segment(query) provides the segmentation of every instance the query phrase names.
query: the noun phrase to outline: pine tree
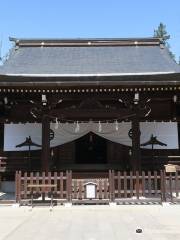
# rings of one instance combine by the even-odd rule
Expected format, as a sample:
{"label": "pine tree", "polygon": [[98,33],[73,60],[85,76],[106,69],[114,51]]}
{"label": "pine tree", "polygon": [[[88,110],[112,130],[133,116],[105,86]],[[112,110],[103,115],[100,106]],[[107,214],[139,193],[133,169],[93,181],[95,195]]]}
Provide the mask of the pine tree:
{"label": "pine tree", "polygon": [[154,30],[154,37],[161,38],[162,43],[166,46],[168,50],[171,57],[175,60],[175,55],[171,52],[170,47],[170,45],[168,41],[170,38],[170,36],[166,30],[166,25],[165,25],[161,22],[158,27],[158,28]]}
{"label": "pine tree", "polygon": [[170,34],[169,36],[166,30],[166,25],[165,25],[162,23],[160,23],[157,29],[158,30],[154,30],[154,37],[157,37],[162,39],[162,43],[166,44],[169,39],[170,39]]}

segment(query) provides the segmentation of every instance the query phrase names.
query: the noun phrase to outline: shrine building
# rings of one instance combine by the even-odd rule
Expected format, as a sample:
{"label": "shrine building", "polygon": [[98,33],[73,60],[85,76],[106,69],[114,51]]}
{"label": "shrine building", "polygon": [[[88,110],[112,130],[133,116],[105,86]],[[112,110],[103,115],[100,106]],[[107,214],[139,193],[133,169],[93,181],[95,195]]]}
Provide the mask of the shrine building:
{"label": "shrine building", "polygon": [[[99,191],[104,193],[104,197],[95,197],[103,199],[130,194],[132,189],[132,196],[137,189],[137,184],[125,182],[126,176],[134,175],[142,178],[138,186],[143,185],[143,172],[156,176],[165,170],[165,164],[180,165],[180,156],[179,151],[180,141],[180,67],[171,57],[168,50],[159,38],[69,39],[26,39],[10,38],[14,45],[0,69],[0,168],[1,182],[15,181],[15,175],[27,177],[46,176],[44,183],[53,178],[53,184],[58,180],[57,176],[64,176],[68,183],[64,183],[66,190],[58,189],[58,182],[53,190],[63,198],[67,189],[68,201],[76,198],[75,183],[71,184],[72,179],[80,179],[85,182],[77,190],[82,192],[88,179],[92,183],[94,178]],[[27,179],[26,183],[16,183],[17,198],[25,198],[30,192]],[[124,187],[126,192],[115,192],[111,195],[117,184]],[[112,176],[117,176],[120,182],[112,184]],[[158,194],[161,189],[158,176],[156,189]],[[104,179],[101,187],[98,179]],[[140,186],[138,193],[143,192]],[[31,184],[37,181],[32,179]]]}

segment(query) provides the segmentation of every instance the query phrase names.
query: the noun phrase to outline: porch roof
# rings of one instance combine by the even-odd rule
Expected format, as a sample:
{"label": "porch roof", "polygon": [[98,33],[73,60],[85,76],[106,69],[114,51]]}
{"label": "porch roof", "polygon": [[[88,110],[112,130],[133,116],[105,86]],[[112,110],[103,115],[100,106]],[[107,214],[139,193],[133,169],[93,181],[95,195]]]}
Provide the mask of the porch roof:
{"label": "porch roof", "polygon": [[149,79],[162,81],[164,75],[169,81],[173,80],[171,78],[175,73],[176,81],[180,81],[180,67],[170,56],[167,49],[161,43],[160,39],[154,38],[120,39],[20,39],[12,38],[9,40],[14,41],[15,45],[10,54],[9,57],[0,68],[1,82],[22,82],[22,81],[35,83],[39,81],[52,82],[56,81],[56,83],[86,81],[88,80],[92,82],[101,81],[115,80],[115,82],[123,81],[126,83],[133,80],[142,79],[144,83]]}

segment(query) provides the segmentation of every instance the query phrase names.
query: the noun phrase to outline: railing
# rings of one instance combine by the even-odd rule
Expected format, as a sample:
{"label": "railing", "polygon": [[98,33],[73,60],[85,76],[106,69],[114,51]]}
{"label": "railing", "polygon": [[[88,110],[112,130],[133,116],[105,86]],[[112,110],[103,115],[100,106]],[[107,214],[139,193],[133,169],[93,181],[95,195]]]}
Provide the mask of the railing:
{"label": "railing", "polygon": [[178,197],[180,196],[180,176],[179,172],[171,173],[167,173],[164,171],[157,171],[149,172],[151,171],[143,172],[145,171],[135,173],[131,172],[121,172],[112,170],[110,173],[110,191],[111,201],[117,201],[123,199],[132,198],[141,199],[159,199],[162,201],[178,201]]}
{"label": "railing", "polygon": [[[37,198],[43,193],[48,194],[49,194],[51,191],[54,196],[54,198],[70,201],[71,200],[70,196],[71,191],[70,184],[71,174],[70,170],[65,172],[53,172],[55,173],[48,172],[46,175],[45,172],[40,173],[38,172],[34,173],[34,172],[29,173],[25,172],[26,173],[16,172],[15,183],[16,181],[16,191],[15,189],[16,195],[16,201],[19,202],[24,199],[29,199],[32,197],[32,193],[36,199]],[[50,184],[48,185],[54,184],[55,186],[54,188],[50,189],[46,187],[41,188],[38,186],[42,184],[43,185]],[[36,183],[37,187],[33,189],[33,193],[30,185],[35,185]]]}
{"label": "railing", "polygon": [[92,183],[96,186],[95,189],[95,195],[94,200],[108,200],[110,199],[109,190],[109,179],[107,178],[102,178],[104,179],[95,178],[91,179],[87,178],[89,179],[72,179],[72,200],[83,200],[87,199],[86,192],[86,184],[91,183]]}
{"label": "railing", "polygon": [[137,171],[137,172],[133,174],[133,172],[122,172],[118,171],[116,172],[112,170],[110,173],[111,177],[109,178],[112,180],[111,185],[111,199],[112,201],[124,198],[130,198],[135,197],[138,199],[141,197],[151,198],[154,197],[160,197],[161,199],[163,192],[163,187],[164,181],[163,174],[162,170],[161,172],[154,171],[153,173],[149,171],[147,172],[142,171],[141,173]]}
{"label": "railing", "polygon": [[[16,201],[19,202],[26,199],[31,199],[33,194],[33,198],[39,198],[42,194],[53,195],[53,199],[60,201],[74,202],[78,201],[83,202],[96,201],[100,202],[100,200],[108,202],[117,202],[126,199],[130,199],[134,198],[138,200],[142,198],[147,200],[150,199],[157,199],[160,201],[177,201],[180,193],[180,175],[178,172],[174,173],[166,173],[165,171],[143,172],[123,172],[111,170],[109,172],[108,177],[100,178],[86,178],[80,179],[75,177],[71,170],[64,172],[50,172],[46,173],[42,172],[34,172],[28,173],[16,172]],[[95,185],[95,194],[93,199],[89,199],[87,196],[86,186],[89,182]],[[33,191],[31,187],[31,186],[33,186]]]}

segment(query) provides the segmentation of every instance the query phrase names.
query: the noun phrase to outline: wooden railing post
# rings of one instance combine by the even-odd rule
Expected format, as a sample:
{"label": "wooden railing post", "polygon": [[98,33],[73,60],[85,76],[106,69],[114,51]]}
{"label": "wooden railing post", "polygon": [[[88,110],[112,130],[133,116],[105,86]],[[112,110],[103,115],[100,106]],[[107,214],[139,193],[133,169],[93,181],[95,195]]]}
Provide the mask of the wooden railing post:
{"label": "wooden railing post", "polygon": [[115,194],[114,183],[114,170],[109,170],[109,197],[111,202],[114,202],[115,198]]}
{"label": "wooden railing post", "polygon": [[18,201],[18,173],[16,170],[15,177],[15,198],[17,204]]}
{"label": "wooden railing post", "polygon": [[67,171],[66,172],[66,189],[67,195],[66,193],[67,199],[67,201],[70,202],[72,201],[72,172],[73,171],[69,170]]}
{"label": "wooden railing post", "polygon": [[66,172],[66,197],[68,203],[69,201],[69,174],[67,170]]}
{"label": "wooden railing post", "polygon": [[171,202],[173,202],[173,196],[172,183],[172,173],[169,173],[169,191]]}
{"label": "wooden railing post", "polygon": [[18,201],[16,202],[20,203],[21,197],[21,173],[19,170],[18,174],[17,187],[18,191],[17,192],[17,199]]}
{"label": "wooden railing post", "polygon": [[161,200],[162,202],[166,202],[166,195],[165,180],[165,173],[162,169],[160,173],[161,179]]}
{"label": "wooden railing post", "polygon": [[0,173],[0,191],[1,189],[2,181],[2,177]]}
{"label": "wooden railing post", "polygon": [[69,170],[69,202],[72,202],[72,172],[73,171]]}
{"label": "wooden railing post", "polygon": [[112,200],[112,183],[111,170],[109,170],[109,197],[110,203]]}
{"label": "wooden railing post", "polygon": [[20,203],[21,199],[21,172],[16,171],[15,180],[15,191],[16,203]]}
{"label": "wooden railing post", "polygon": [[139,177],[139,171],[136,171],[136,176],[135,174],[136,178],[136,196],[138,200],[139,198],[139,192],[140,188]]}
{"label": "wooden railing post", "polygon": [[112,178],[112,202],[114,202],[115,198],[115,177],[114,170],[112,170],[112,176],[111,174]]}

